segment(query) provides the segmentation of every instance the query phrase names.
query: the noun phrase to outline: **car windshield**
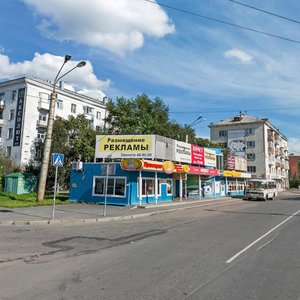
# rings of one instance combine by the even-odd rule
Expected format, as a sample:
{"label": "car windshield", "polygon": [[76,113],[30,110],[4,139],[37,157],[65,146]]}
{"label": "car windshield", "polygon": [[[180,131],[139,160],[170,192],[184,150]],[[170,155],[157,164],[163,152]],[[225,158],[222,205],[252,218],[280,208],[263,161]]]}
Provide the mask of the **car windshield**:
{"label": "car windshield", "polygon": [[266,188],[266,184],[262,182],[258,181],[250,181],[248,185],[248,188],[251,189],[264,189]]}

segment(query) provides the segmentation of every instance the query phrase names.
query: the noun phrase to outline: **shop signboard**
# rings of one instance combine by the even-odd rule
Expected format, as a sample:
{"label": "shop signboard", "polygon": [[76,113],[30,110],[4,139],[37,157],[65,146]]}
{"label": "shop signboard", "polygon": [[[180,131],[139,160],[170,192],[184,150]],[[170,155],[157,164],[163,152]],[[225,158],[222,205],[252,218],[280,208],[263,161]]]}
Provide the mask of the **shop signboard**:
{"label": "shop signboard", "polygon": [[153,159],[155,155],[155,135],[97,135],[96,139],[95,158],[140,158]]}
{"label": "shop signboard", "polygon": [[182,162],[187,163],[191,163],[191,144],[174,140],[174,161]]}
{"label": "shop signboard", "polygon": [[216,167],[216,151],[212,149],[204,148],[204,164],[205,166]]}
{"label": "shop signboard", "polygon": [[191,162],[194,164],[204,165],[204,148],[196,145],[191,144]]}
{"label": "shop signboard", "polygon": [[233,155],[229,154],[228,153],[227,160],[227,168],[230,170],[234,170],[235,168],[235,157]]}
{"label": "shop signboard", "polygon": [[192,166],[189,166],[189,168],[188,173],[191,174],[205,175],[212,176],[219,176],[220,174],[219,170],[218,169],[208,168]]}
{"label": "shop signboard", "polygon": [[224,170],[223,172],[223,176],[226,177],[230,177],[239,178],[243,175],[242,174],[241,172],[237,172],[233,170],[231,171],[232,170],[228,171],[230,170]]}

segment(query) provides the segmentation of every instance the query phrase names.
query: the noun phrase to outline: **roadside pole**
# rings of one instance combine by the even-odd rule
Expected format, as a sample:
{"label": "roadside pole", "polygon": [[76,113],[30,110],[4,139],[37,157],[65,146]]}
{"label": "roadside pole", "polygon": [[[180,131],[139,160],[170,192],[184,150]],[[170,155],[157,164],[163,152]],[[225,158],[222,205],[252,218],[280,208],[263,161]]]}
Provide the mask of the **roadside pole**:
{"label": "roadside pole", "polygon": [[54,191],[53,203],[52,212],[52,219],[54,219],[55,213],[55,205],[57,190],[57,178],[58,170],[58,166],[56,166],[55,169],[55,176]]}
{"label": "roadside pole", "polygon": [[52,211],[52,219],[54,219],[55,215],[55,205],[57,190],[57,183],[58,171],[58,167],[62,167],[64,162],[64,154],[54,153],[52,155],[52,166],[55,166],[55,175],[54,192],[53,202]]}
{"label": "roadside pole", "polygon": [[106,166],[106,174],[105,189],[104,207],[103,211],[103,215],[104,217],[106,216],[107,208],[107,197],[108,181],[109,164],[107,161]]}

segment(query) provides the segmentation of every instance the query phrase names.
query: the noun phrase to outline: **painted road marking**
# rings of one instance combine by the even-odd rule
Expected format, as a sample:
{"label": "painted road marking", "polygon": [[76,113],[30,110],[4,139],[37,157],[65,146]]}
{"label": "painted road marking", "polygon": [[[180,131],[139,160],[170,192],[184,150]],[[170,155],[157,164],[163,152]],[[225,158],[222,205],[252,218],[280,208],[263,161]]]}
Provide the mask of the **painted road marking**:
{"label": "painted road marking", "polygon": [[243,253],[247,251],[247,250],[253,246],[268,235],[281,226],[295,216],[300,212],[300,210],[299,210],[292,215],[276,226],[263,235],[253,242],[243,249],[233,256],[228,260],[227,259],[226,263],[231,263],[233,261]]}

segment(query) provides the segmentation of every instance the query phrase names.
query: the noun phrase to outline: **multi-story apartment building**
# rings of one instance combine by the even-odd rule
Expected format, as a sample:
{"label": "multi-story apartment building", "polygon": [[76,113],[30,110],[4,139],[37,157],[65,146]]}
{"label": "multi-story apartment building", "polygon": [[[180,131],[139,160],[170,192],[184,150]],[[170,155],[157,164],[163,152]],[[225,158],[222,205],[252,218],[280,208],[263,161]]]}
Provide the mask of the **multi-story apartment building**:
{"label": "multi-story apartment building", "polygon": [[[37,146],[44,140],[46,133],[50,102],[50,98],[53,87],[51,83],[28,77],[22,77],[0,83],[0,146],[15,163],[20,166],[39,162],[41,157],[41,148]],[[75,117],[80,114],[84,114],[88,121],[91,128],[98,130],[103,129],[106,110],[105,97],[99,100],[64,89],[62,81],[56,89],[57,97],[57,105],[55,111],[55,116],[67,119],[70,115]]]}
{"label": "multi-story apartment building", "polygon": [[222,146],[228,147],[233,154],[245,157],[247,160],[248,172],[252,174],[252,178],[260,178],[273,179],[277,181],[279,189],[284,189],[288,188],[289,159],[288,154],[287,138],[265,118],[261,119],[242,114],[226,120],[222,120],[219,122],[210,124],[210,138],[212,142],[222,144]]}

